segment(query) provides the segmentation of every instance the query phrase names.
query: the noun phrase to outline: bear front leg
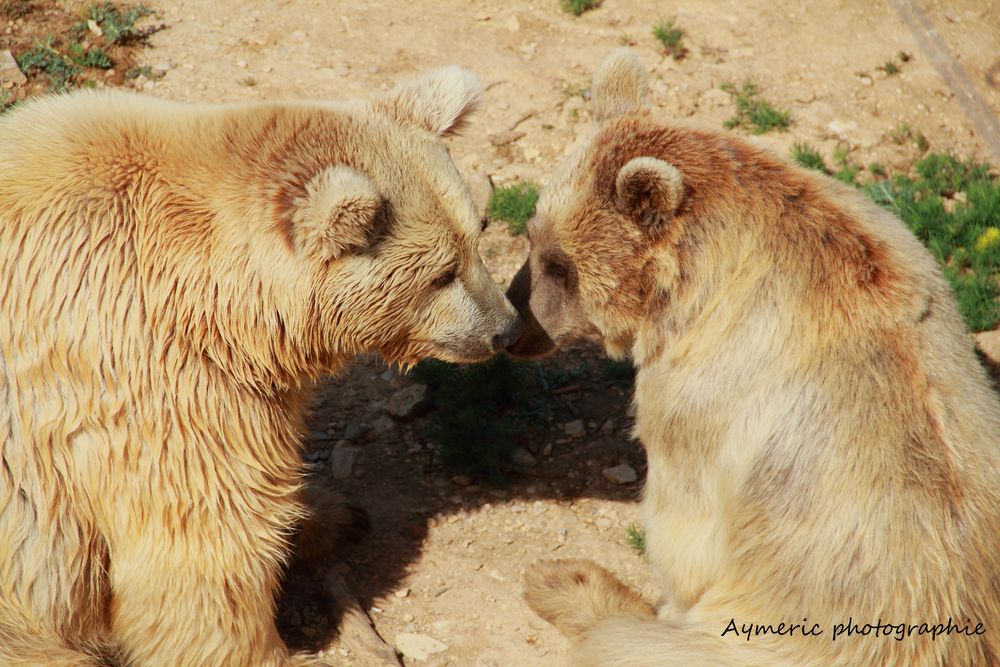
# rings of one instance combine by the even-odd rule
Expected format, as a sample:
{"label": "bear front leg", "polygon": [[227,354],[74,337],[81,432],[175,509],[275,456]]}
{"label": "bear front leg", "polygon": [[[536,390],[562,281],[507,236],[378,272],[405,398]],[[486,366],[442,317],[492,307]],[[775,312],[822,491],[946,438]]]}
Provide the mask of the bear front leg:
{"label": "bear front leg", "polygon": [[211,665],[215,667],[285,667],[327,664],[317,658],[305,655],[291,655],[279,636],[274,621],[274,602],[283,550],[281,539],[265,526],[244,526],[235,521],[201,521],[189,523],[187,529],[168,530],[163,526],[144,526],[112,547],[110,575],[112,594],[112,634],[135,667],[176,667],[180,665]]}

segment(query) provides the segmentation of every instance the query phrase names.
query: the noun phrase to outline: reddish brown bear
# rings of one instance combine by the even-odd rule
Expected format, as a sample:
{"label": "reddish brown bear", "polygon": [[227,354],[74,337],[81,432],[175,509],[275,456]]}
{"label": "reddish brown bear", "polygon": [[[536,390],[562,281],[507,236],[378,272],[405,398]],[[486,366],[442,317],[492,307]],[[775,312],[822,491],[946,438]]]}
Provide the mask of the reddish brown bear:
{"label": "reddish brown bear", "polygon": [[647,450],[649,467],[642,513],[649,559],[664,592],[655,610],[592,562],[545,562],[527,573],[528,604],[572,639],[572,666],[811,665],[989,666],[1000,662],[1000,404],[975,356],[948,285],[929,253],[899,220],[840,183],[786,163],[730,134],[689,129],[658,120],[642,105],[642,69],[628,52],[615,52],[599,69],[592,89],[598,129],[555,173],[529,226],[532,253],[508,292],[530,327],[511,351],[535,357],[581,334],[595,333],[614,356],[630,355],[636,364],[636,432]]}

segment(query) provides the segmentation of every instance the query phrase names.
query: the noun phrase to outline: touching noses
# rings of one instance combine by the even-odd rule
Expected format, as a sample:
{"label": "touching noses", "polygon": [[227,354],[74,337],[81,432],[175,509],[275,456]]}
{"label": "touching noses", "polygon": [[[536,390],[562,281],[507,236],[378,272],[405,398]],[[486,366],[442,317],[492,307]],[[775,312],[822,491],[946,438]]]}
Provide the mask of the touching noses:
{"label": "touching noses", "polygon": [[495,353],[510,346],[519,339],[524,330],[524,323],[520,316],[516,315],[506,321],[503,331],[492,337],[492,348]]}

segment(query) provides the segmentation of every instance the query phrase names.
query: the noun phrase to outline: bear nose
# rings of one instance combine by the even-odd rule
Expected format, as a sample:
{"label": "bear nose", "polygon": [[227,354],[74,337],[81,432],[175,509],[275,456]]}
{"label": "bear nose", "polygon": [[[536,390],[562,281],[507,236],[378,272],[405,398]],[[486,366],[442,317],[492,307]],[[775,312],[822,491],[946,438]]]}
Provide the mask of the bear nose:
{"label": "bear nose", "polygon": [[524,331],[524,324],[522,319],[518,316],[509,320],[503,331],[492,338],[492,343],[493,351],[495,352],[508,347],[518,340]]}

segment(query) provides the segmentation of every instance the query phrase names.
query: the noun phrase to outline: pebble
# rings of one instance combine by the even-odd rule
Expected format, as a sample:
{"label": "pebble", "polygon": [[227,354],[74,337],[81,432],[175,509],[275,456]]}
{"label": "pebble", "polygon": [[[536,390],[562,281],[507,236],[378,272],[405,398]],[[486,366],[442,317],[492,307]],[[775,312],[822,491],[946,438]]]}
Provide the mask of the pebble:
{"label": "pebble", "polygon": [[382,435],[390,432],[395,429],[395,423],[389,417],[381,416],[374,420],[371,425],[375,434]]}
{"label": "pebble", "polygon": [[394,644],[397,649],[404,657],[421,662],[428,660],[432,655],[446,651],[448,649],[448,645],[428,635],[419,633],[401,633],[395,636]]}
{"label": "pebble", "polygon": [[15,59],[10,50],[0,51],[0,82],[6,83],[11,82],[16,85],[21,85],[27,82],[26,76],[22,73]]}
{"label": "pebble", "polygon": [[586,433],[584,422],[578,419],[564,424],[564,432],[569,436],[575,438],[583,437]]}
{"label": "pebble", "polygon": [[347,479],[351,476],[353,467],[356,460],[359,449],[355,447],[346,447],[338,446],[334,448],[332,456],[329,461],[330,472],[333,478],[339,480]]}
{"label": "pebble", "polygon": [[421,384],[413,384],[398,391],[391,396],[388,401],[388,412],[394,417],[401,419],[408,419],[416,416],[428,406],[428,386]]}
{"label": "pebble", "polygon": [[394,596],[401,599],[409,596],[411,589],[409,588],[403,588],[394,592]]}
{"label": "pebble", "polygon": [[364,424],[351,422],[347,425],[344,432],[344,439],[350,441],[354,441],[359,439],[368,431],[368,427]]}
{"label": "pebble", "polygon": [[628,484],[637,481],[638,477],[636,472],[632,467],[624,463],[617,466],[602,469],[602,475],[609,481],[616,484]]}
{"label": "pebble", "polygon": [[524,467],[534,467],[537,463],[535,457],[525,449],[518,447],[512,452],[511,459],[516,465]]}
{"label": "pebble", "polygon": [[512,143],[525,136],[526,132],[518,130],[511,131],[509,130],[489,134],[488,137],[491,144],[498,147]]}

